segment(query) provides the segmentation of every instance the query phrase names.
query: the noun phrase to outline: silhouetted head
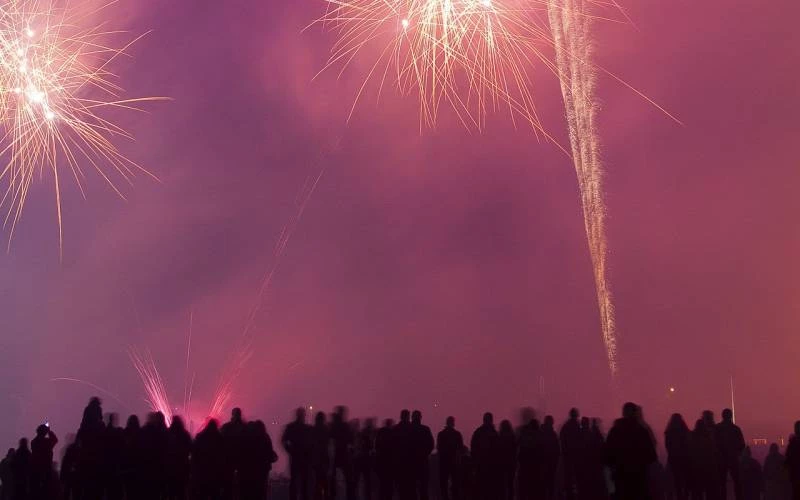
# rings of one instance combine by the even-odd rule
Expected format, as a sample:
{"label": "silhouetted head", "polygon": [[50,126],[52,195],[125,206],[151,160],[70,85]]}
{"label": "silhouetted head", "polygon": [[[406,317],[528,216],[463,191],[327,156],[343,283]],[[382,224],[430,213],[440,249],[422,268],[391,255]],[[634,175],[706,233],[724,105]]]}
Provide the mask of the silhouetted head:
{"label": "silhouetted head", "polygon": [[170,430],[177,432],[185,432],[186,428],[182,416],[174,416],[170,426]]}
{"label": "silhouetted head", "polygon": [[130,415],[127,420],[126,427],[126,429],[131,430],[136,430],[140,429],[140,423],[139,419],[137,415]]}
{"label": "silhouetted head", "polygon": [[733,418],[733,411],[727,408],[722,411],[722,418],[723,422],[729,423],[732,422]]}
{"label": "silhouetted head", "polygon": [[569,415],[570,419],[576,420],[580,417],[580,413],[578,409],[577,408],[573,408],[569,411]]}
{"label": "silhouetted head", "polygon": [[484,425],[493,426],[493,414],[489,412],[485,412],[483,416],[483,423]]}
{"label": "silhouetted head", "polygon": [[695,424],[694,431],[696,432],[700,432],[704,431],[706,427],[705,422],[703,419],[698,419]]}
{"label": "silhouetted head", "polygon": [[232,409],[231,416],[231,421],[234,422],[242,422],[243,420],[242,414],[242,410],[237,407]]}
{"label": "silhouetted head", "polygon": [[702,414],[702,419],[706,425],[710,427],[714,425],[715,425],[715,420],[713,411],[709,410],[705,410]]}
{"label": "silhouetted head", "polygon": [[535,419],[535,410],[531,407],[523,407],[520,411],[520,421],[521,425],[525,425],[529,423]]}
{"label": "silhouetted head", "polygon": [[794,424],[794,433],[796,437],[800,437],[800,421],[796,421]]}
{"label": "silhouetted head", "polygon": [[638,410],[638,406],[634,403],[630,402],[626,402],[623,407],[622,414],[623,418],[633,419],[637,417]]}
{"label": "silhouetted head", "polygon": [[393,419],[389,418],[388,418],[384,420],[384,427],[386,428],[390,428],[394,426],[394,422]]}
{"label": "silhouetted head", "polygon": [[514,431],[510,421],[506,419],[502,421],[501,420],[499,431],[501,434],[508,435],[513,435]]}
{"label": "silhouetted head", "polygon": [[334,414],[335,417],[338,422],[346,422],[347,420],[347,413],[348,415],[347,407],[343,405],[340,405],[335,407]]}
{"label": "silhouetted head", "polygon": [[770,446],[769,450],[769,454],[772,455],[778,454],[779,452],[779,447],[777,443],[772,443]]}
{"label": "silhouetted head", "polygon": [[601,419],[597,418],[592,418],[591,422],[593,430],[600,430],[602,422]]}
{"label": "silhouetted head", "polygon": [[410,420],[410,411],[406,409],[405,409],[401,411],[400,416],[400,422],[403,423],[408,423]]}
{"label": "silhouetted head", "polygon": [[544,425],[552,428],[554,425],[554,417],[551,415],[547,415],[544,420]]}
{"label": "silhouetted head", "polygon": [[107,419],[107,424],[109,428],[113,428],[117,427],[118,421],[118,414],[113,412],[108,414]]}
{"label": "silhouetted head", "polygon": [[743,454],[746,459],[752,458],[752,451],[750,447],[748,446],[746,447],[745,448]]}
{"label": "silhouetted head", "polygon": [[7,453],[6,457],[9,459],[13,458],[15,454],[16,450],[13,448],[9,448],[7,452]]}
{"label": "silhouetted head", "polygon": [[582,417],[581,420],[581,427],[583,430],[587,430],[590,428],[591,422],[589,418],[587,417]]}
{"label": "silhouetted head", "polygon": [[27,450],[28,448],[28,443],[29,445],[28,439],[23,437],[19,440],[18,445],[18,450]]}
{"label": "silhouetted head", "polygon": [[166,428],[166,419],[165,414],[160,411],[158,411],[152,414],[151,413],[152,419],[151,423],[160,428]]}
{"label": "silhouetted head", "polygon": [[451,429],[455,427],[455,419],[453,416],[449,416],[446,420],[446,427]]}
{"label": "silhouetted head", "polygon": [[421,411],[417,410],[416,410],[412,413],[411,420],[412,418],[412,423],[417,424],[421,424],[422,419],[422,415]]}
{"label": "silhouetted head", "polygon": [[216,419],[212,418],[208,418],[206,422],[201,433],[206,434],[219,434],[219,425]]}
{"label": "silhouetted head", "polygon": [[364,431],[368,432],[374,430],[376,423],[376,419],[374,418],[366,418],[364,422]]}
{"label": "silhouetted head", "polygon": [[315,417],[315,425],[320,426],[325,426],[326,424],[326,416],[324,412],[317,412],[316,416]]}
{"label": "silhouetted head", "polygon": [[671,432],[688,431],[688,427],[683,418],[681,414],[675,413],[671,415],[665,432]]}
{"label": "silhouetted head", "polygon": [[42,424],[37,427],[36,432],[37,437],[42,437],[46,436],[49,432],[49,428],[46,424]]}
{"label": "silhouetted head", "polygon": [[295,421],[297,422],[304,423],[306,419],[306,409],[303,407],[298,407],[295,411]]}

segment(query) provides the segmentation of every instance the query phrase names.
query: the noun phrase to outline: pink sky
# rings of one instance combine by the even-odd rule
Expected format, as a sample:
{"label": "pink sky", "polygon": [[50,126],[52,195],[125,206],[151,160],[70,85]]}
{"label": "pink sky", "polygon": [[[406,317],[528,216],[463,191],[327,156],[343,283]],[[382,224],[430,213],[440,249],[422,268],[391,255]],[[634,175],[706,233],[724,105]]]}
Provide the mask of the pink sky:
{"label": "pink sky", "polygon": [[[138,139],[122,148],[161,178],[160,184],[141,177],[123,202],[94,178],[88,182],[88,200],[66,189],[64,262],[59,262],[51,187],[45,183],[33,193],[9,254],[0,257],[2,337],[0,394],[10,422],[0,435],[8,443],[46,418],[62,433],[76,426],[90,389],[48,380],[52,377],[79,377],[107,387],[141,415],[143,392],[125,352],[130,345],[151,349],[176,401],[182,401],[185,339],[190,311],[194,310],[194,365],[198,405],[206,402],[245,319],[281,228],[306,177],[325,165],[325,174],[283,258],[256,324],[255,356],[240,379],[235,399],[253,416],[285,419],[299,403],[324,408],[347,402],[355,414],[393,416],[402,407],[421,408],[435,428],[451,412],[469,426],[488,408],[504,416],[523,404],[539,405],[538,378],[544,376],[548,409],[560,418],[573,403],[595,414],[611,416],[610,389],[574,173],[568,159],[549,143],[537,143],[527,129],[514,130],[503,115],[493,116],[484,134],[470,134],[445,115],[439,129],[419,132],[416,102],[387,90],[380,104],[366,100],[345,123],[360,77],[358,63],[338,81],[334,72],[311,81],[327,57],[330,35],[303,27],[325,10],[321,0],[216,2],[197,10],[195,2],[122,2],[120,24],[136,32],[154,29],[117,69],[133,95],[170,95],[175,101],[148,106],[149,113],[119,117]],[[719,411],[727,402],[729,376],[736,377],[738,418],[745,426],[777,432],[798,417],[800,287],[799,163],[796,148],[800,99],[800,4],[796,0],[672,2],[627,1],[635,27],[610,23],[597,26],[597,61],[654,99],[686,123],[679,127],[633,93],[607,77],[599,81],[608,206],[611,276],[616,297],[622,396],[642,403],[658,429],[666,412],[676,408],[692,418],[707,406]],[[561,141],[566,141],[557,84],[543,72],[537,80],[543,122]],[[106,397],[108,410],[129,411]]]}

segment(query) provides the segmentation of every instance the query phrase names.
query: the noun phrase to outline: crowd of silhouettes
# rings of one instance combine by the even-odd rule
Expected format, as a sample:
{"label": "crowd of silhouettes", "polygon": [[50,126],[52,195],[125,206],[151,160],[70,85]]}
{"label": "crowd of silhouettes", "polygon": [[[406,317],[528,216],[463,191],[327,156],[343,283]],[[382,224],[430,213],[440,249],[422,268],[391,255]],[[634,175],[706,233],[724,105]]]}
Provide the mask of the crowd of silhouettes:
{"label": "crowd of silhouettes", "polygon": [[[530,408],[522,411],[521,425],[515,429],[507,419],[496,425],[493,415],[487,412],[467,443],[450,416],[436,436],[423,422],[421,411],[402,410],[398,423],[388,418],[379,429],[375,420],[349,420],[345,406],[337,407],[330,416],[318,412],[309,425],[305,409],[299,408],[279,439],[289,459],[289,483],[284,498],[307,500],[347,499],[418,500],[616,500],[800,500],[800,422],[796,423],[784,457],[773,443],[763,465],[753,457],[730,410],[723,410],[720,423],[706,410],[691,429],[679,413],[671,416],[664,433],[665,465],[658,461],[656,435],[645,421],[641,407],[628,402],[606,437],[598,419],[582,418],[575,408],[557,431],[552,415],[539,422]],[[94,397],[85,408],[78,433],[68,438],[57,472],[53,452],[59,441],[47,423],[39,426],[30,444],[25,437],[0,462],[0,500],[266,500],[270,473],[278,457],[263,421],[246,421],[238,407],[223,426],[210,419],[193,438],[177,415],[168,423],[163,413],[151,413],[143,426],[134,414],[121,429],[114,414],[104,417],[100,400]]]}

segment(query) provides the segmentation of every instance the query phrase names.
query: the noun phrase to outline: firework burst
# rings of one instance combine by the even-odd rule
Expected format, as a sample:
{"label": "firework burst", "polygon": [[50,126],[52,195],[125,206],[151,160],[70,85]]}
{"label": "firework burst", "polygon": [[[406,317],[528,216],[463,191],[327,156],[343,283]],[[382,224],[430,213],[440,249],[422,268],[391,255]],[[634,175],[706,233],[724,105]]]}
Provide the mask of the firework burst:
{"label": "firework burst", "polygon": [[395,85],[404,94],[416,93],[419,100],[421,125],[434,126],[442,104],[449,104],[466,127],[483,129],[488,111],[507,110],[514,121],[519,119],[532,125],[535,131],[546,134],[536,113],[530,71],[537,61],[554,71],[553,65],[543,51],[552,44],[547,24],[545,0],[325,0],[329,10],[316,22],[330,27],[338,35],[325,70],[337,64],[347,67],[359,53],[377,45],[377,57],[369,69],[355,100],[354,108],[370,80],[378,80],[381,90],[387,83]]}
{"label": "firework burst", "polygon": [[[89,20],[105,7],[91,10],[86,6],[57,5],[44,0],[13,0],[4,3],[0,10],[0,124],[4,130],[2,150],[3,165],[0,176],[8,183],[0,204],[7,208],[5,223],[11,227],[9,242],[20,217],[34,179],[46,172],[53,175],[59,228],[59,245],[63,240],[61,205],[61,181],[65,175],[73,178],[83,195],[86,170],[94,170],[122,197],[117,185],[119,181],[130,183],[137,173],[151,174],[121,153],[113,142],[118,137],[133,139],[130,135],[113,121],[110,111],[117,109],[136,110],[141,102],[162,99],[157,97],[122,99],[123,92],[109,66],[139,38],[132,39],[121,32],[107,30],[104,24],[97,24]],[[121,37],[128,40],[120,44]]]}

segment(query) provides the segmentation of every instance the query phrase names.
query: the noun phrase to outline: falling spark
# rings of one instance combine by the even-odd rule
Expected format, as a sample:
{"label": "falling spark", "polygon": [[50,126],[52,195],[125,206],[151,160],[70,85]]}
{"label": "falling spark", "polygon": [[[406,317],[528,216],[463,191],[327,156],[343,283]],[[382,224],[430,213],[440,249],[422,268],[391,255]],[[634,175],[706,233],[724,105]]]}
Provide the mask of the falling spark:
{"label": "falling spark", "polygon": [[58,377],[49,379],[52,382],[69,382],[87,386],[105,395],[109,396],[116,401],[126,409],[130,409],[128,405],[123,402],[118,395],[98,385],[88,381],[76,378],[66,377]]}
{"label": "falling spark", "polygon": [[132,349],[129,352],[130,358],[143,384],[146,396],[145,400],[153,412],[160,412],[164,415],[167,425],[170,426],[173,416],[173,412],[165,386],[157,367],[149,351],[142,353]]}
{"label": "falling spark", "polygon": [[555,45],[557,64],[568,125],[573,161],[577,176],[584,216],[585,227],[594,274],[603,338],[610,372],[614,378],[618,371],[616,330],[613,299],[611,293],[607,267],[608,247],[606,236],[606,212],[603,187],[603,167],[596,125],[597,106],[595,96],[596,73],[590,62],[592,57],[591,20],[587,7],[588,0],[549,0],[549,17]]}
{"label": "falling spark", "polygon": [[59,248],[63,246],[62,197],[62,180],[65,169],[83,195],[86,166],[95,170],[120,196],[124,197],[117,185],[119,179],[130,184],[137,173],[153,175],[120,152],[113,141],[119,137],[132,139],[131,135],[113,121],[112,110],[138,110],[141,102],[164,99],[153,97],[122,99],[123,92],[110,68],[111,64],[141,37],[118,44],[122,32],[105,30],[104,25],[92,23],[89,18],[108,5],[87,12],[89,6],[76,6],[57,0],[9,0],[0,7],[0,125],[4,130],[0,152],[4,164],[0,169],[0,175],[7,183],[0,205],[8,208],[4,223],[10,226],[9,245],[35,178],[49,172],[53,175],[59,232]]}

